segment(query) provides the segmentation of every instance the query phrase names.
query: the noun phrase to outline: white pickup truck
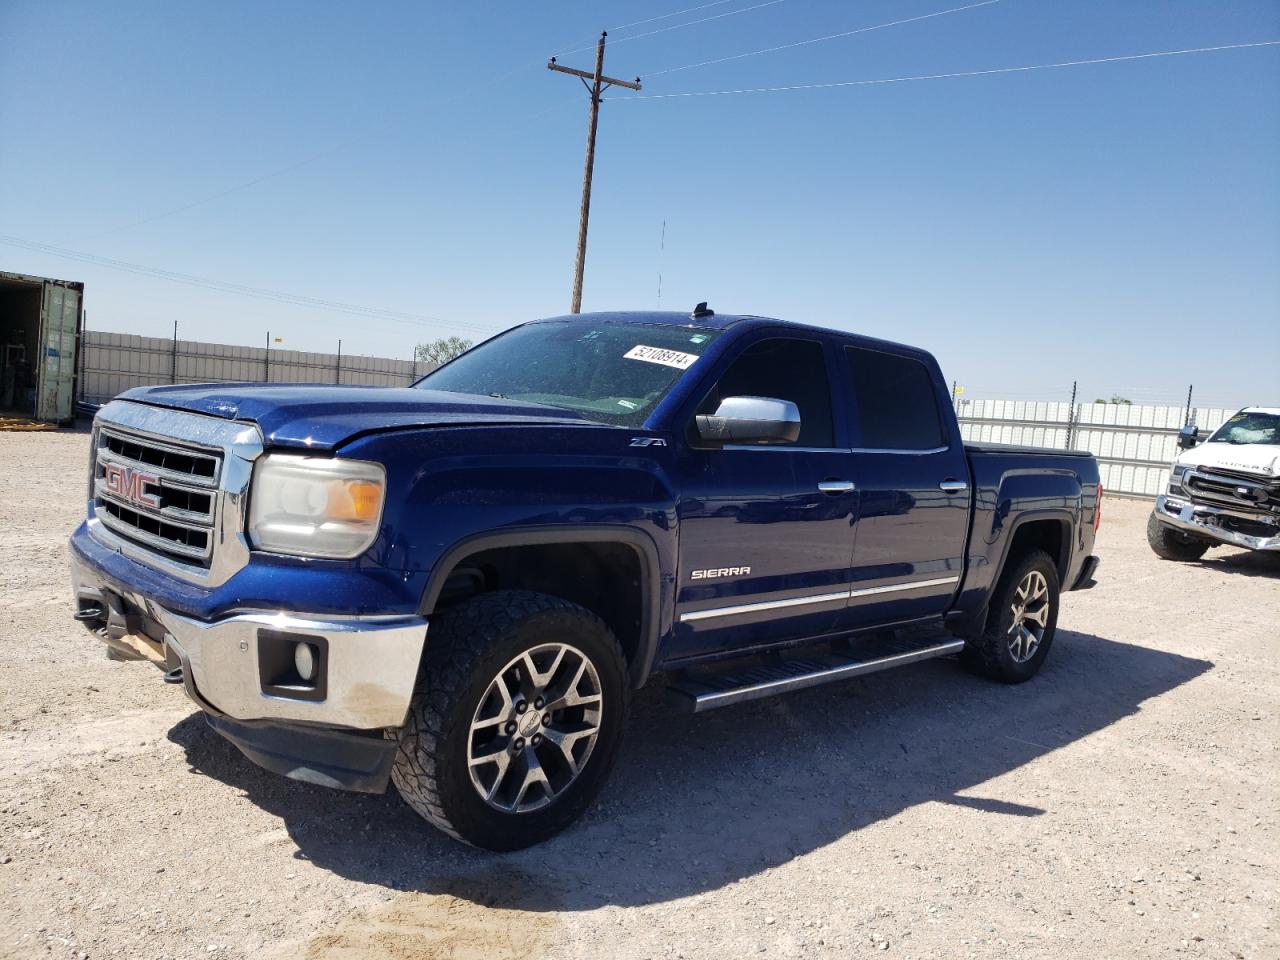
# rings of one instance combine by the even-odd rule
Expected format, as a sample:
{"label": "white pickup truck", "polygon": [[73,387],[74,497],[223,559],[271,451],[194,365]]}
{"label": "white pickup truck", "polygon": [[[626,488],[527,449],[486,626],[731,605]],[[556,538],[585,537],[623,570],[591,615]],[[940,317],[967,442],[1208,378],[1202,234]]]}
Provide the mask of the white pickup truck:
{"label": "white pickup truck", "polygon": [[1196,561],[1212,546],[1225,544],[1255,550],[1280,551],[1280,407],[1246,407],[1235,414],[1201,444],[1197,428],[1187,425],[1179,434],[1178,445],[1184,449],[1173,465],[1166,493],[1160,496],[1148,524],[1148,540],[1155,554],[1167,560]]}

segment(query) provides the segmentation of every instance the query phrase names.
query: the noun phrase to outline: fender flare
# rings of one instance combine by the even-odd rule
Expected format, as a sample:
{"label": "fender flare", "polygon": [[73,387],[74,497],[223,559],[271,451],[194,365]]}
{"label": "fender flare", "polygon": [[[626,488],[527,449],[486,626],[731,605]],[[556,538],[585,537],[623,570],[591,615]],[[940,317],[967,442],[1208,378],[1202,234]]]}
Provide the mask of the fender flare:
{"label": "fender flare", "polygon": [[632,684],[637,690],[648,680],[656,657],[661,625],[661,566],[656,545],[650,536],[636,528],[597,524],[583,524],[551,527],[516,527],[472,535],[455,542],[441,554],[433,567],[419,605],[419,613],[427,617],[437,601],[449,574],[466,557],[482,551],[512,547],[555,544],[591,543],[613,543],[626,545],[634,551],[640,564],[641,617],[639,643],[630,669]]}
{"label": "fender flare", "polygon": [[1076,516],[1067,508],[1043,508],[1019,514],[1003,531],[999,560],[991,579],[992,586],[979,609],[966,616],[948,617],[949,625],[963,635],[980,632],[985,626],[992,593],[1004,571],[1012,545],[1019,529],[1028,523],[1049,520],[1057,522],[1065,527],[1063,539],[1063,556],[1054,558],[1064,577],[1069,576],[1075,550],[1074,533]]}
{"label": "fender flare", "polygon": [[1071,561],[1075,551],[1074,535],[1076,516],[1067,508],[1043,508],[1022,513],[1008,526],[1003,539],[999,563],[993,581],[997,581],[1004,571],[1012,544],[1019,529],[1028,523],[1049,520],[1057,521],[1065,527],[1062,544],[1063,556],[1053,558],[1058,563],[1063,579],[1070,573]]}

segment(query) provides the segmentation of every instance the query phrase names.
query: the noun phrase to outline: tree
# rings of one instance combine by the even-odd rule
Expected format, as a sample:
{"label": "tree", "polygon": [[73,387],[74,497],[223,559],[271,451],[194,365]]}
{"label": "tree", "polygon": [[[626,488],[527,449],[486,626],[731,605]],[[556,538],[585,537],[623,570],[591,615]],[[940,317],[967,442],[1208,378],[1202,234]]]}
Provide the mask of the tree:
{"label": "tree", "polygon": [[472,347],[473,341],[451,336],[452,337],[438,339],[431,342],[417,345],[415,352],[415,360],[429,362],[439,365],[446,363]]}
{"label": "tree", "polygon": [[1126,398],[1113,394],[1110,400],[1106,400],[1099,398],[1094,401],[1095,404],[1104,404],[1131,405],[1132,401]]}

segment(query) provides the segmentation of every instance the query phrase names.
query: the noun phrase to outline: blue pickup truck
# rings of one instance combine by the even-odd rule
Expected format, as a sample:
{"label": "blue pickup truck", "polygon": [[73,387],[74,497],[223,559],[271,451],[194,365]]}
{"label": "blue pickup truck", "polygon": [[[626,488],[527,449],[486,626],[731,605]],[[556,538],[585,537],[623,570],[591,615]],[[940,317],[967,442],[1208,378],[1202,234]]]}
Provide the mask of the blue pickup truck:
{"label": "blue pickup truck", "polygon": [[551,836],[579,817],[601,788],[617,756],[632,690],[658,679],[678,702],[696,712],[946,655],[997,681],[1024,682],[1040,669],[1053,641],[1062,591],[1092,586],[1101,493],[1097,463],[1086,453],[963,443],[938,364],[923,350],[846,333],[752,316],[718,315],[702,304],[692,313],[598,313],[533,321],[488,340],[407,388],[233,383],[137,388],[104,406],[93,423],[87,516],[70,541],[75,613],[118,659],[150,659],[206,713],[209,723],[261,767],[316,784],[380,793],[391,780],[414,811],[460,840],[495,850],[520,848]]}

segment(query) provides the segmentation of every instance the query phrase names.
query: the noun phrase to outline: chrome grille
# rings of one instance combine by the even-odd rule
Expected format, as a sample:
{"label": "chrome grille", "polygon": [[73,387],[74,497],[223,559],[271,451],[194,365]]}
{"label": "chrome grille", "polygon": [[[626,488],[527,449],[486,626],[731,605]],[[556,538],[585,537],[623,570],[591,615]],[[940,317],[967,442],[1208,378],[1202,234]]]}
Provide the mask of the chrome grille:
{"label": "chrome grille", "polygon": [[97,431],[92,494],[98,519],[113,533],[169,559],[207,568],[212,561],[219,500],[218,487],[223,459],[223,452],[177,445],[106,426]]}

